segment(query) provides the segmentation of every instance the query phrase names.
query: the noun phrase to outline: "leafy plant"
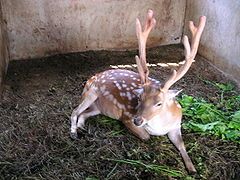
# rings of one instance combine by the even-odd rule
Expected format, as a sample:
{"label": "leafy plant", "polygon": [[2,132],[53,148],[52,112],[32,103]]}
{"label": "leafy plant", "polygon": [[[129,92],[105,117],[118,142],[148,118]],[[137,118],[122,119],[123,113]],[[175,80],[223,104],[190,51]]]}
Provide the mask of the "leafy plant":
{"label": "leafy plant", "polygon": [[185,117],[190,120],[184,123],[183,124],[183,128],[192,130],[196,132],[208,133],[213,134],[219,136],[223,139],[231,140],[240,143],[240,96],[235,94],[227,99],[225,98],[225,94],[233,91],[233,86],[229,84],[225,85],[220,83],[211,83],[220,90],[221,98],[217,105],[209,102],[208,102],[202,98],[197,98],[187,95],[183,95],[180,102],[183,107],[183,113]]}

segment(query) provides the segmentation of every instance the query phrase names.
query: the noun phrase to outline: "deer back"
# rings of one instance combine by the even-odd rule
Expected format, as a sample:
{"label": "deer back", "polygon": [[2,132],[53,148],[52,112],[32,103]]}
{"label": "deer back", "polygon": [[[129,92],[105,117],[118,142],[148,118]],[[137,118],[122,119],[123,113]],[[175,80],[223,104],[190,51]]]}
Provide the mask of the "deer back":
{"label": "deer back", "polygon": [[[127,70],[123,69],[114,69],[112,70],[108,70],[101,73],[97,74],[88,80],[84,89],[83,94],[92,87],[97,94],[98,98],[95,103],[102,114],[106,115],[115,119],[119,119],[123,120],[128,119],[132,119],[136,114],[138,107],[139,101],[138,92],[142,90],[142,86],[139,74],[132,71]],[[151,78],[151,83],[158,87],[160,86],[160,82],[156,80]]]}

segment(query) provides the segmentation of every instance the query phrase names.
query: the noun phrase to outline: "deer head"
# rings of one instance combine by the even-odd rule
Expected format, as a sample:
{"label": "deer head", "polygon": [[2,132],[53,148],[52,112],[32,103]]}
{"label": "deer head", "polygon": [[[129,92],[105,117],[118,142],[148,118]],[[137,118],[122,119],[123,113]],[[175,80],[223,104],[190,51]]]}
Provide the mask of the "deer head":
{"label": "deer head", "polygon": [[[200,38],[204,28],[206,20],[205,16],[200,17],[200,21],[199,26],[195,26],[191,20],[189,23],[189,27],[192,35],[191,46],[187,37],[186,34],[183,38],[183,43],[185,50],[185,63],[180,67],[178,71],[174,70],[172,74],[168,80],[164,84],[160,86],[156,86],[156,84],[152,84],[148,77],[149,71],[146,62],[146,43],[149,33],[156,23],[156,21],[153,17],[153,11],[149,10],[143,32],[139,19],[136,20],[136,32],[138,40],[139,48],[139,52],[140,58],[137,56],[135,57],[139,74],[141,79],[142,88],[135,90],[135,93],[139,99],[138,110],[134,118],[134,124],[138,126],[143,126],[151,120],[156,116],[164,116],[170,111],[181,119],[182,114],[179,110],[180,106],[173,98],[181,92],[176,90],[170,90],[170,87],[176,82],[184,76],[189,69],[195,58],[199,44]],[[178,106],[174,106],[175,103]]]}

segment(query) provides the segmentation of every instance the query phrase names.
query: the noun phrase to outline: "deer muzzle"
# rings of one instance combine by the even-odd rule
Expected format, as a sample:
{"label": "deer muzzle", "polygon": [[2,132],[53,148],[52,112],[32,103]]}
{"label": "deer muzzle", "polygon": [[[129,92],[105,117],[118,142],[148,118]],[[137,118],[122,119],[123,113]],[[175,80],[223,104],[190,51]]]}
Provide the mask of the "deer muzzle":
{"label": "deer muzzle", "polygon": [[142,117],[135,117],[133,120],[134,124],[137,126],[141,126],[143,124],[144,120]]}

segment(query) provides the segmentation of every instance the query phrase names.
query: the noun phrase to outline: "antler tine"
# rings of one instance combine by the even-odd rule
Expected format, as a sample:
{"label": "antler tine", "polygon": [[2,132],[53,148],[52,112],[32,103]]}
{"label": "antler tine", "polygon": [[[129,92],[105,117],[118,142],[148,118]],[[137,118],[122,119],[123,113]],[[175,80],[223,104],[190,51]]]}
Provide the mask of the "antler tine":
{"label": "antler tine", "polygon": [[149,71],[147,66],[146,57],[146,42],[149,34],[152,29],[155,25],[156,24],[156,20],[153,17],[153,12],[152,10],[148,10],[148,14],[146,20],[143,32],[142,29],[142,27],[140,22],[138,18],[136,20],[136,32],[138,40],[139,49],[139,53],[140,59],[137,55],[136,58],[135,56],[138,69],[142,83],[142,84],[146,84],[148,83],[148,79]]}
{"label": "antler tine", "polygon": [[186,35],[183,38],[183,43],[185,51],[185,63],[180,67],[178,71],[174,70],[174,71],[172,75],[164,85],[164,86],[161,90],[164,92],[168,91],[168,90],[173,84],[184,76],[189,69],[197,53],[198,48],[201,36],[202,33],[205,26],[206,21],[206,17],[205,16],[201,16],[199,21],[199,25],[200,26],[196,27],[191,20],[189,23],[189,28],[191,32],[192,39],[191,42],[191,47],[188,38]]}

